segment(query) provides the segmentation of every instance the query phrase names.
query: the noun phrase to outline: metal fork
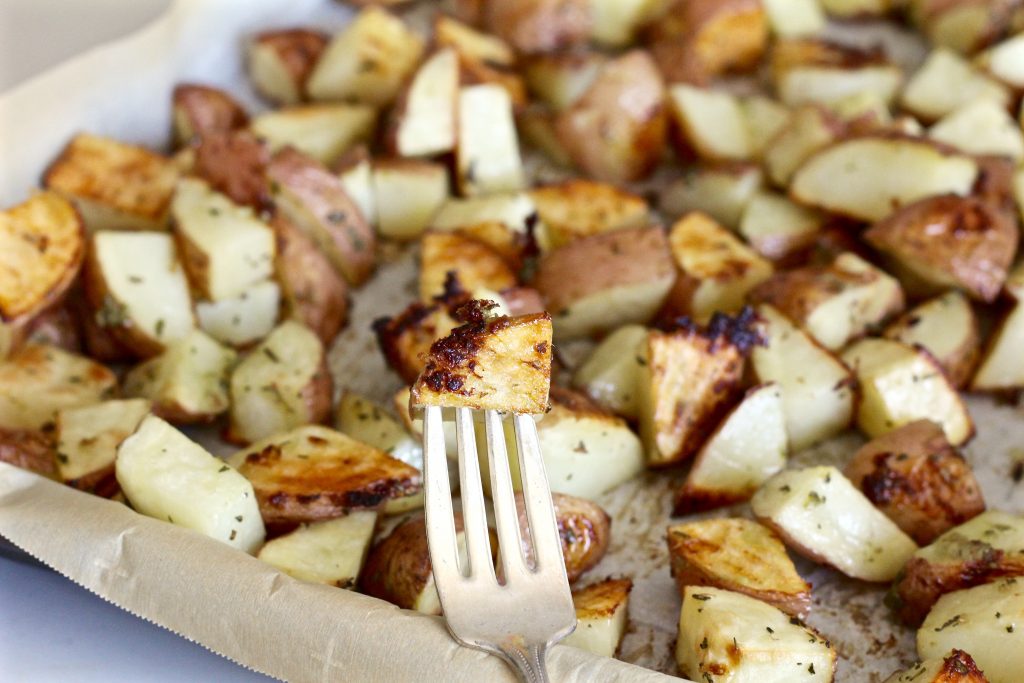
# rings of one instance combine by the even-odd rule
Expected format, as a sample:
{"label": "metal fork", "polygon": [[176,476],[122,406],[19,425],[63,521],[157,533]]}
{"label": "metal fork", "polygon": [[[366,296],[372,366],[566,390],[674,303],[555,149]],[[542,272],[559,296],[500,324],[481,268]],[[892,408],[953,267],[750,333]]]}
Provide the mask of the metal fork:
{"label": "metal fork", "polygon": [[471,409],[455,408],[463,521],[467,566],[460,566],[450,488],[441,406],[424,407],[425,512],[427,536],[435,583],[449,630],[460,643],[501,656],[526,683],[548,683],[545,660],[547,648],[572,633],[577,623],[566,574],[556,520],[534,420],[528,415],[513,416],[528,527],[533,549],[533,566],[526,561],[514,495],[501,416],[497,411],[487,410],[484,417],[492,497],[504,584],[499,582],[494,569]]}

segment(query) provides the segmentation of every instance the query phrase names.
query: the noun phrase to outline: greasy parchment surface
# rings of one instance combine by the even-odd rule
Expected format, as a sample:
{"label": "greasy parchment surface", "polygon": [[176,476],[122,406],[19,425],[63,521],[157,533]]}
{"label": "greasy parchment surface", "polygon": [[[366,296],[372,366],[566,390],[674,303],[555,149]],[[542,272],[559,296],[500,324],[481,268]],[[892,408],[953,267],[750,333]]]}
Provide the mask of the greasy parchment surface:
{"label": "greasy parchment surface", "polygon": [[[293,681],[513,681],[512,675],[498,659],[454,645],[439,619],[406,612],[371,598],[333,588],[304,584],[222,544],[180,528],[135,514],[123,505],[83,494],[0,463],[0,534],[108,600],[255,669]],[[164,145],[170,128],[169,95],[174,83],[188,79],[223,86],[255,108],[260,105],[246,84],[239,48],[243,37],[262,28],[315,24],[330,30],[344,24],[350,12],[329,0],[179,0],[164,18],[125,41],[93,51],[0,98],[0,206],[21,201],[36,184],[45,166],[73,133],[81,129],[154,146]],[[614,518],[610,553],[589,576],[628,575],[636,581],[630,604],[630,626],[619,655],[624,661],[673,675],[678,673],[672,656],[680,601],[668,572],[664,535],[678,474],[656,473],[625,484],[599,500]],[[878,681],[915,658],[913,632],[894,623],[881,601],[885,589],[845,579],[837,573],[800,560],[797,567],[814,585],[814,607],[809,622],[835,643],[841,656],[837,681]],[[350,326],[340,335],[330,357],[336,384],[387,402],[400,384],[384,365],[368,325],[375,317],[400,311],[416,294],[414,258],[409,252],[393,258],[355,298]],[[992,508],[1024,513],[1024,485],[1012,480],[1013,465],[1024,456],[1024,420],[1016,409],[973,398],[970,403],[979,434],[965,450]],[[666,681],[656,673],[560,646],[550,654],[553,681]],[[824,462],[843,464],[863,440],[849,434],[793,458],[794,465]],[[921,51],[895,35],[882,33],[878,38],[910,65]],[[219,453],[231,452],[210,433],[195,435]],[[840,29],[874,43],[875,37],[858,27]],[[749,514],[743,505],[705,515]],[[562,349],[562,358],[578,357],[583,348]],[[550,169],[535,169],[535,175],[556,176]]]}

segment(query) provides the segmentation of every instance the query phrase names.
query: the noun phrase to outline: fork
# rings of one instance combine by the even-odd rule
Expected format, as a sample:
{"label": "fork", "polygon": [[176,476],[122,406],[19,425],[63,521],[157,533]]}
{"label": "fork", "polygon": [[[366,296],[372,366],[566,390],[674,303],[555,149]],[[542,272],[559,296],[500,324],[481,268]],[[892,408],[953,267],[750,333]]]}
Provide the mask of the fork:
{"label": "fork", "polygon": [[529,415],[513,415],[533,563],[532,567],[524,555],[520,519],[516,508],[501,415],[495,410],[485,410],[484,420],[495,522],[504,584],[499,582],[494,568],[471,408],[455,408],[466,564],[460,563],[450,489],[441,406],[424,407],[424,461],[426,529],[434,579],[449,631],[461,643],[502,657],[525,683],[548,683],[545,658],[548,647],[569,635],[576,627],[576,617],[567,579],[553,504],[541,453],[535,422]]}

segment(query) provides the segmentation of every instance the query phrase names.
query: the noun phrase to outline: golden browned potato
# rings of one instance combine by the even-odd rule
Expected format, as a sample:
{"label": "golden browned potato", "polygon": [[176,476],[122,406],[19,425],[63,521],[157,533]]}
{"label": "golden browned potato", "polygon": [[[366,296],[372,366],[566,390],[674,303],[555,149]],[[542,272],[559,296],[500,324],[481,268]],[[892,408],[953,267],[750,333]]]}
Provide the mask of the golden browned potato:
{"label": "golden browned potato", "polygon": [[40,431],[26,430],[16,430],[0,428],[0,461],[31,471],[46,477],[52,478],[57,475],[57,456],[52,437],[46,433]]}
{"label": "golden browned potato", "polygon": [[22,204],[0,212],[0,294],[0,322],[25,321],[49,307],[63,296],[77,276],[86,251],[84,226],[77,212],[69,202],[54,192],[39,192]]}
{"label": "golden browned potato", "polygon": [[482,242],[497,252],[516,271],[520,270],[527,252],[540,237],[535,203],[527,193],[502,193],[477,197],[457,199],[448,199],[433,216],[429,222],[434,230],[453,231]]}
{"label": "golden browned potato", "polygon": [[459,232],[439,231],[427,231],[420,242],[419,292],[421,300],[429,302],[436,296],[443,294],[449,273],[455,273],[461,286],[471,291],[482,288],[498,291],[518,285],[516,274],[501,254],[484,242]]}
{"label": "golden browned potato", "polygon": [[306,84],[328,42],[328,35],[316,30],[298,28],[263,32],[254,37],[248,47],[248,70],[250,79],[259,94],[277,105],[292,105],[306,99]]}
{"label": "golden browned potato", "polygon": [[935,358],[956,388],[963,388],[970,380],[980,359],[980,337],[978,321],[967,297],[961,291],[950,291],[936,298],[926,301],[905,313],[885,329],[884,336],[906,344],[922,346]]}
{"label": "golden browned potato", "polygon": [[583,179],[574,179],[535,188],[528,193],[535,206],[539,221],[536,238],[542,250],[555,249],[581,237],[622,229],[646,227],[650,221],[649,207],[646,199],[610,184]]}
{"label": "golden browned potato", "polygon": [[88,229],[92,231],[108,229],[159,230],[166,227],[169,206],[179,172],[172,160],[142,147],[129,145],[110,139],[83,133],[74,137],[44,173],[43,182],[45,187],[63,195],[75,203]]}
{"label": "golden browned potato", "polygon": [[573,591],[572,596],[577,618],[577,629],[563,641],[564,644],[583,649],[603,657],[613,657],[625,633],[628,621],[628,598],[633,586],[632,580],[628,578],[610,578]]}
{"label": "golden browned potato", "polygon": [[303,581],[325,584],[347,589],[354,588],[374,534],[378,515],[375,511],[352,511],[342,517],[300,526],[295,530],[271,540],[260,549],[257,557],[288,575]]}
{"label": "golden browned potato", "polygon": [[306,523],[339,517],[351,510],[376,508],[387,500],[417,493],[421,486],[420,470],[388,456],[385,452],[357,441],[327,427],[308,425],[261,440],[230,457],[228,462],[252,483],[263,519],[267,524]]}
{"label": "golden browned potato", "polygon": [[[611,525],[611,518],[596,502],[564,494],[553,493],[552,498],[567,576],[571,583],[597,564],[607,552],[610,541]],[[527,521],[521,493],[517,493],[517,507],[520,511],[520,527],[524,535],[527,528]],[[523,551],[528,560],[532,560],[532,550],[523,540]]]}
{"label": "golden browned potato", "polygon": [[135,432],[140,422],[150,412],[150,402],[144,399],[105,401],[97,404],[60,410],[56,415],[55,434],[57,445],[57,472],[60,479],[70,486],[108,497],[119,490],[115,476],[115,464],[117,448],[129,436]]}
{"label": "golden browned potato", "polygon": [[547,254],[541,259],[533,285],[544,297],[554,319],[556,334],[559,338],[571,339],[613,329],[629,323],[647,323],[660,307],[675,277],[675,268],[663,230],[659,226],[612,231],[581,238]]}
{"label": "golden browned potato", "polygon": [[899,67],[889,62],[881,49],[865,50],[823,40],[797,39],[777,41],[773,49],[771,66],[774,83],[780,99],[785,103],[792,106],[810,103],[829,104],[848,96],[869,93],[886,105],[892,102],[899,90],[903,76]]}
{"label": "golden browned potato", "polygon": [[682,597],[688,586],[710,586],[743,593],[768,603],[798,618],[804,618],[810,610],[811,586],[799,576],[781,540],[768,528],[751,520],[736,518],[720,518],[668,526],[667,537],[671,572]]}
{"label": "golden browned potato", "polygon": [[269,146],[249,130],[233,130],[229,131],[203,134],[195,148],[195,174],[206,181],[215,190],[227,196],[237,204],[260,210],[268,208],[272,205],[270,186],[264,174],[271,157]]}
{"label": "golden browned potato", "polygon": [[973,298],[990,303],[998,296],[1013,261],[1020,235],[1014,220],[977,198],[943,195],[922,200],[904,207],[873,226],[864,234],[864,238],[872,245],[892,257],[897,264],[928,285],[940,288],[948,287],[962,289]]}
{"label": "golden browned potato", "polygon": [[934,658],[918,663],[903,671],[892,674],[884,683],[989,683],[989,679],[985,675],[978,667],[972,656],[963,650],[953,649],[946,657]]}
{"label": "golden browned potato", "polygon": [[667,126],[664,84],[651,56],[643,50],[633,50],[606,63],[590,86],[572,106],[559,114],[555,125],[559,138],[576,165],[594,179],[614,182],[632,181],[642,178],[651,172],[662,156]]}
{"label": "golden browned potato", "polygon": [[941,595],[990,582],[1000,577],[1024,577],[1024,521],[1021,517],[998,511],[987,511],[967,522],[946,532],[929,545],[918,550],[909,560],[894,584],[889,596],[897,614],[907,625],[918,626]]}
{"label": "golden browned potato", "polygon": [[308,235],[282,216],[277,215],[271,223],[276,239],[275,278],[280,285],[286,315],[301,322],[316,333],[326,348],[346,323],[348,311],[348,286],[343,277],[336,272],[326,256]]}
{"label": "golden browned potato", "polygon": [[230,95],[223,90],[200,84],[184,83],[176,86],[172,93],[172,113],[175,139],[178,145],[193,144],[205,135],[223,133],[245,127],[248,122],[248,115],[244,108]]}
{"label": "golden browned potato", "polygon": [[426,356],[433,342],[447,335],[459,324],[456,319],[456,310],[471,298],[459,286],[457,280],[453,279],[450,287],[443,297],[439,297],[430,303],[415,302],[397,315],[378,319],[374,326],[380,348],[391,368],[408,384],[414,383],[426,365]]}
{"label": "golden browned potato", "polygon": [[844,472],[854,485],[861,489],[867,498],[919,544],[926,545],[948,530],[984,512],[985,506],[981,490],[970,467],[959,452],[950,445],[939,425],[926,419],[909,423],[870,442],[857,451]]}
{"label": "golden browned potato", "polygon": [[589,37],[591,22],[587,0],[486,0],[483,4],[481,17],[485,28],[506,41],[521,53],[554,52],[585,43]]}
{"label": "golden browned potato", "polygon": [[549,314],[541,313],[517,318],[501,317],[486,318],[487,302],[473,301],[471,312],[463,308],[460,312],[467,322],[431,346],[425,369],[412,387],[412,403],[422,405],[436,405],[532,414],[542,414],[547,410],[551,373],[552,324]]}
{"label": "golden browned potato", "polygon": [[668,81],[703,84],[720,74],[729,71],[748,69],[756,65],[766,48],[768,40],[768,23],[761,0],[676,0],[670,3],[666,12],[655,20],[646,32],[659,67]]}
{"label": "golden browned potato", "polygon": [[695,453],[709,433],[738,398],[746,357],[753,346],[761,343],[761,336],[754,328],[756,317],[750,308],[733,317],[717,313],[706,327],[701,327],[686,318],[680,319],[679,326],[666,331],[654,330],[649,332],[638,384],[640,433],[645,444],[649,466],[666,466],[685,460]]}
{"label": "golden browned potato", "polygon": [[375,266],[375,234],[341,183],[340,179],[314,160],[291,148],[286,148],[275,154],[266,171],[274,189],[274,201],[282,214],[309,235],[330,260],[333,266],[352,284],[361,284],[371,275]]}

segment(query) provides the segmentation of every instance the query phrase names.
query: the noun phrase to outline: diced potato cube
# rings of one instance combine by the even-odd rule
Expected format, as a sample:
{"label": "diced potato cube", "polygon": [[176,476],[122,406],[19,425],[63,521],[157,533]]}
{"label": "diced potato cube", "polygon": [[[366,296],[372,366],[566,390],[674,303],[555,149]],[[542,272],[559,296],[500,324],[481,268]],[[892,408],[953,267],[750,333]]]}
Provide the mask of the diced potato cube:
{"label": "diced potato cube", "polygon": [[271,540],[260,549],[257,557],[296,579],[314,583],[321,583],[344,588],[354,588],[372,540],[378,513],[371,511],[354,511],[342,517],[301,526],[294,531]]}

